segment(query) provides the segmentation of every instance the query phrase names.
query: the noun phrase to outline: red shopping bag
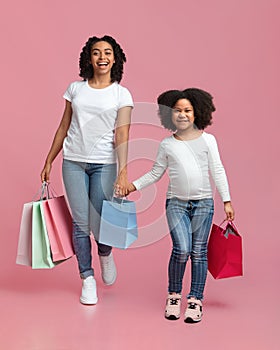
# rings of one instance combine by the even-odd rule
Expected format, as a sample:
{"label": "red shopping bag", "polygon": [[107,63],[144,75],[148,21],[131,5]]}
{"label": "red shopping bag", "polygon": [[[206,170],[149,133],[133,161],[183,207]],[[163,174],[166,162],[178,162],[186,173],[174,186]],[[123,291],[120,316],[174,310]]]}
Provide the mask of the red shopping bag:
{"label": "red shopping bag", "polygon": [[72,242],[72,219],[64,197],[62,194],[62,196],[50,198],[41,202],[41,205],[43,208],[44,217],[51,248],[52,258],[53,262],[67,259],[73,256],[74,254]]}
{"label": "red shopping bag", "polygon": [[242,252],[242,238],[234,224],[230,221],[228,221],[224,229],[220,224],[220,226],[213,224],[208,244],[208,269],[211,274],[215,279],[228,278],[228,277],[241,276],[243,275]]}

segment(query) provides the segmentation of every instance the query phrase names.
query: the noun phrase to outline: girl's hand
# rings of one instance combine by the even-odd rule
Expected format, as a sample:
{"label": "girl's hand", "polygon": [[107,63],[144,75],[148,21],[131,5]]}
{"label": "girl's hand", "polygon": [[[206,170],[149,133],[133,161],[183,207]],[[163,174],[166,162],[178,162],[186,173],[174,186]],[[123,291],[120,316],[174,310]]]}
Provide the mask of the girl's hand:
{"label": "girl's hand", "polygon": [[129,186],[128,191],[129,189],[129,194],[132,192],[136,191],[136,188],[133,183],[130,183]]}
{"label": "girl's hand", "polygon": [[40,175],[42,183],[43,182],[45,182],[43,181],[49,182],[50,178],[50,174],[52,166],[51,163],[46,163]]}
{"label": "girl's hand", "polygon": [[226,214],[226,220],[231,221],[233,221],[235,216],[235,213],[233,208],[231,202],[224,202],[224,210]]}

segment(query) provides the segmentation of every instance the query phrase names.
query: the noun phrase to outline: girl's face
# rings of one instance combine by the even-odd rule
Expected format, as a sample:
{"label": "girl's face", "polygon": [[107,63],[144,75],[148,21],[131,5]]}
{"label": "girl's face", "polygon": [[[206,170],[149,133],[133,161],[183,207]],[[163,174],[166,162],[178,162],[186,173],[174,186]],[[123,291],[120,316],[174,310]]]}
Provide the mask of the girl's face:
{"label": "girl's face", "polygon": [[115,62],[114,56],[114,52],[112,46],[108,43],[104,41],[99,41],[94,44],[91,49],[91,62],[95,74],[106,74],[110,73],[112,67]]}
{"label": "girl's face", "polygon": [[173,108],[172,117],[172,122],[175,126],[178,131],[183,131],[188,129],[193,128],[195,117],[193,108],[189,100],[185,99],[179,99],[176,103]]}

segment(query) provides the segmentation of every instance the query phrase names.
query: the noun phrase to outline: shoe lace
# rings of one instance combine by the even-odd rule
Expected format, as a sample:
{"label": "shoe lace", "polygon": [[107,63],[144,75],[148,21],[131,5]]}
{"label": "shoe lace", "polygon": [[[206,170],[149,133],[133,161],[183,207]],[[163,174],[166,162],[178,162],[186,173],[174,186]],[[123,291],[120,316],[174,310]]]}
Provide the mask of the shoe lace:
{"label": "shoe lace", "polygon": [[170,305],[178,305],[179,301],[179,298],[169,298],[169,301]]}
{"label": "shoe lace", "polygon": [[194,302],[189,302],[188,305],[187,309],[188,308],[190,310],[196,310],[202,312],[202,307],[198,304]]}
{"label": "shoe lace", "polygon": [[192,303],[188,303],[188,309],[190,309],[195,310],[198,305],[196,303],[190,302]]}

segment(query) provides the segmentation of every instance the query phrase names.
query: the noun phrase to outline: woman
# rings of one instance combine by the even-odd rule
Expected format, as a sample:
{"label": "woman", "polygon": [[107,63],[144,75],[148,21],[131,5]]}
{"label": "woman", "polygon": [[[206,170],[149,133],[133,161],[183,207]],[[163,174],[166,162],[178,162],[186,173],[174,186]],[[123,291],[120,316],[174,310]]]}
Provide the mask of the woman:
{"label": "woman", "polygon": [[84,81],[76,81],[70,84],[64,95],[66,102],[64,113],[41,173],[41,181],[49,181],[52,163],[63,147],[63,179],[73,219],[73,244],[78,263],[80,275],[82,279],[82,290],[80,300],[82,304],[96,304],[98,300],[96,286],[92,264],[90,232],[93,232],[97,245],[103,280],[105,284],[110,285],[116,281],[116,269],[112,253],[112,247],[98,243],[98,237],[103,199],[110,199],[113,194],[114,186],[117,193],[121,196],[127,195],[129,184],[127,177],[127,152],[131,114],[133,103],[130,92],[119,84],[123,74],[123,65],[126,61],[126,57],[120,45],[111,37],[106,35],[100,38],[94,36],[89,38],[80,55],[80,75]]}

